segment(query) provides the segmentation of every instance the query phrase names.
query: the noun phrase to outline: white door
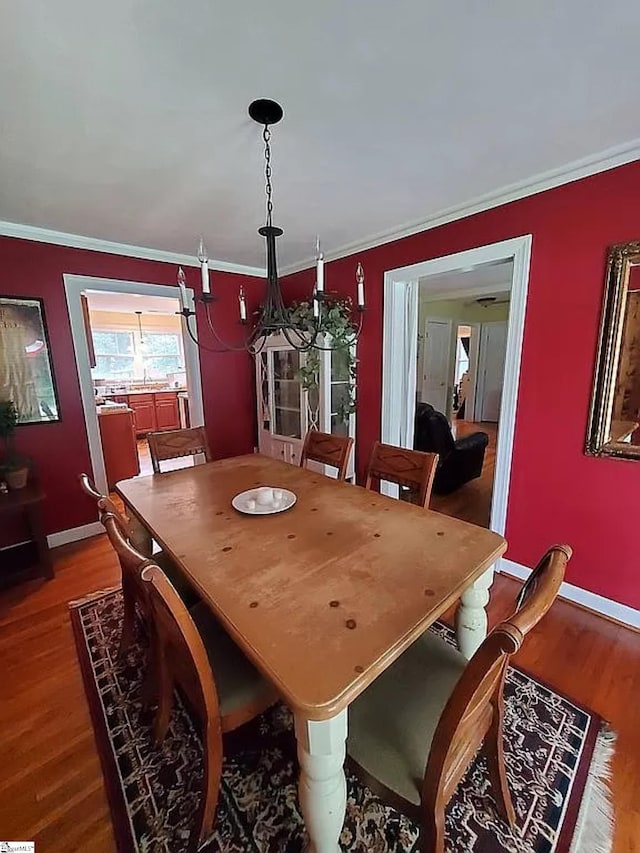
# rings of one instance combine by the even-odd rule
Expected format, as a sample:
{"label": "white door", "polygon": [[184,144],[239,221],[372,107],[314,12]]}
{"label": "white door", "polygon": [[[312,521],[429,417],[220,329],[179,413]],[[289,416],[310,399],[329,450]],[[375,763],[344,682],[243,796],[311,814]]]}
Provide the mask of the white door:
{"label": "white door", "polygon": [[451,356],[452,321],[448,320],[437,320],[431,319],[426,322],[423,352],[423,378],[421,392],[421,400],[430,404],[438,411],[449,417],[448,405],[449,399],[450,374],[452,369]]}
{"label": "white door", "polygon": [[502,322],[482,324],[480,338],[479,365],[475,419],[481,421],[498,422],[500,410],[504,376],[507,335],[507,322]]}

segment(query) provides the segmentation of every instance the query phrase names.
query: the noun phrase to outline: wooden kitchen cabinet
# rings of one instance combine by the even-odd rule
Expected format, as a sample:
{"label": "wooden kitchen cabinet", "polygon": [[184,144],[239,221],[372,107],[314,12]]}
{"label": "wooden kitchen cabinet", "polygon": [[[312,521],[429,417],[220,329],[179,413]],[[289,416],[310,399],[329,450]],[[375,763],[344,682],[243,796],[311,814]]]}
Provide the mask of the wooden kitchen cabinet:
{"label": "wooden kitchen cabinet", "polygon": [[109,489],[112,490],[118,481],[135,476],[140,473],[133,413],[129,410],[117,410],[110,411],[106,409],[99,413],[98,417],[105,467]]}
{"label": "wooden kitchen cabinet", "polygon": [[107,400],[126,404],[132,409],[135,423],[135,431],[137,436],[145,435],[150,432],[180,429],[180,421],[177,391],[162,391],[158,392],[122,394],[112,394],[104,395]]}
{"label": "wooden kitchen cabinet", "polygon": [[157,430],[156,410],[154,394],[133,394],[129,396],[129,406],[133,410],[134,416],[136,434],[139,435]]}
{"label": "wooden kitchen cabinet", "polygon": [[154,394],[155,400],[155,405],[156,427],[157,431],[179,429],[180,426],[177,396],[176,392],[160,392]]}

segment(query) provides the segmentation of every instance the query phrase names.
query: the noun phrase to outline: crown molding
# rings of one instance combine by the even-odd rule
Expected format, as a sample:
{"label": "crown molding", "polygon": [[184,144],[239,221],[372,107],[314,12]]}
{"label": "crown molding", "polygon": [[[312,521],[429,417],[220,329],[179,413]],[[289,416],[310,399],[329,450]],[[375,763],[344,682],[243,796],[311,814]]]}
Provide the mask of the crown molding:
{"label": "crown molding", "polygon": [[[0,236],[10,237],[74,248],[147,260],[169,263],[174,265],[191,266],[198,266],[196,256],[121,243],[106,240],[4,221],[0,221]],[[266,278],[266,269],[209,258],[208,265],[211,270]]]}
{"label": "crown molding", "polygon": [[[529,179],[510,184],[464,203],[444,209],[424,219],[406,224],[395,229],[382,232],[345,245],[333,251],[324,251],[325,261],[332,261],[422,232],[541,192],[633,162],[640,159],[640,138],[629,142],[572,162],[564,166],[537,175]],[[287,266],[280,271],[281,277],[308,269],[314,265],[316,259],[311,259]]]}

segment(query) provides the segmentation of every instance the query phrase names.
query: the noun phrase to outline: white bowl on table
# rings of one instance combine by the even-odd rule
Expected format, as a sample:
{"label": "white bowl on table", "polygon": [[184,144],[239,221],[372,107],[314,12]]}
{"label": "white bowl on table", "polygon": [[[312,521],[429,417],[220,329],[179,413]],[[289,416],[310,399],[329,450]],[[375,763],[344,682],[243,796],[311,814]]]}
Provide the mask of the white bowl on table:
{"label": "white bowl on table", "polygon": [[279,513],[288,510],[295,504],[297,499],[295,493],[286,489],[265,486],[248,490],[238,494],[232,500],[232,506],[238,511],[245,514],[262,515]]}

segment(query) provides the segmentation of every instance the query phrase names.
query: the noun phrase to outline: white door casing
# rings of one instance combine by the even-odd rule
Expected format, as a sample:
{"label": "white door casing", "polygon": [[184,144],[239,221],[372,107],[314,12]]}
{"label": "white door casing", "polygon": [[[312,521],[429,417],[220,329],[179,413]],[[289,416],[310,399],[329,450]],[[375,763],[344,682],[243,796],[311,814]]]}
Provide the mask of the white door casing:
{"label": "white door casing", "polygon": [[498,422],[500,411],[504,376],[507,336],[507,323],[503,321],[482,324],[480,335],[476,405],[476,419],[480,421]]}
{"label": "white door casing", "polygon": [[[381,420],[382,424],[382,441],[397,446],[413,448],[416,383],[418,305],[418,279],[397,280],[398,287],[384,287],[383,325],[383,390]],[[381,493],[394,497],[399,497],[398,485],[382,481]],[[393,376],[393,384],[385,385],[384,376]]]}
{"label": "white door casing", "polygon": [[421,390],[421,401],[429,403],[438,411],[450,418],[449,403],[451,380],[451,357],[452,323],[451,319],[442,319],[430,318],[426,320],[423,347],[423,370]]}
{"label": "white door casing", "polygon": [[469,358],[469,372],[468,395],[465,406],[464,421],[475,421],[475,403],[478,368],[479,348],[481,324],[477,323],[467,323],[471,330]]}
{"label": "white door casing", "polygon": [[[88,290],[141,294],[147,296],[160,296],[180,299],[179,287],[136,282],[106,279],[70,274],[63,276],[85,421],[94,480],[99,491],[106,494],[108,490],[88,350],[80,297],[83,291]],[[198,348],[186,331],[183,324],[183,347],[189,394],[191,426],[200,426],[204,424],[203,398]],[[194,294],[192,288],[187,288],[187,295],[190,303],[189,307],[193,308]]]}
{"label": "white door casing", "polygon": [[[402,410],[402,402],[397,400],[398,388],[405,381],[402,374],[403,362],[393,353],[401,348],[408,331],[401,323],[402,314],[392,309],[395,304],[402,301],[408,283],[426,276],[461,270],[466,267],[512,259],[513,265],[504,378],[496,456],[496,463],[490,525],[492,530],[504,535],[506,519],[518,389],[532,239],[530,234],[403,267],[386,271],[384,275],[384,323],[381,438],[383,442],[399,444],[399,421],[409,417],[409,413]],[[446,293],[446,298],[474,295],[468,292]],[[415,398],[409,404],[415,412]],[[416,297],[415,306],[416,315],[418,310]],[[406,442],[400,446],[413,446]]]}

